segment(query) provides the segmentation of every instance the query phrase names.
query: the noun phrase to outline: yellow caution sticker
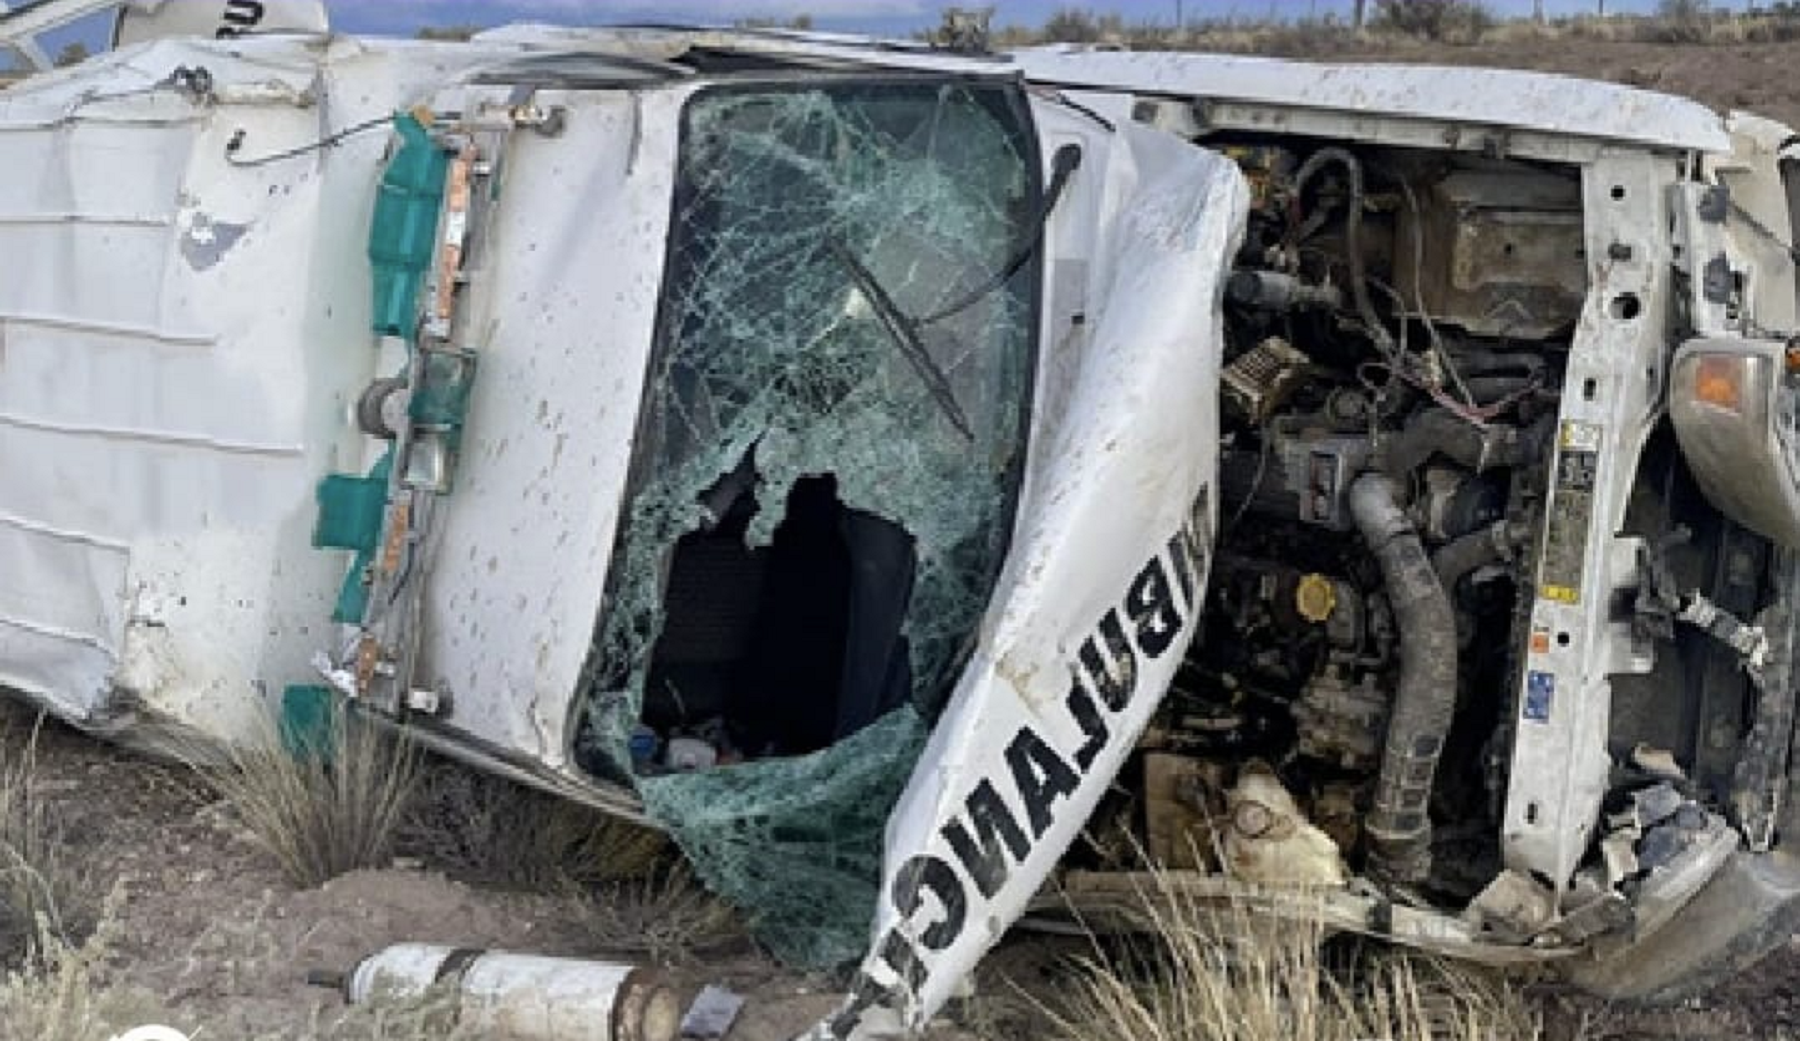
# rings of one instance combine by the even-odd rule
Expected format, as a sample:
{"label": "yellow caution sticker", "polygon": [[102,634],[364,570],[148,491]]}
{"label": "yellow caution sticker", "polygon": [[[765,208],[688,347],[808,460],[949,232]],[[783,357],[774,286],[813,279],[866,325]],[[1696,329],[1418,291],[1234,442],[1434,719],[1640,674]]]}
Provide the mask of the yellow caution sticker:
{"label": "yellow caution sticker", "polygon": [[1541,589],[1541,594],[1543,598],[1566,604],[1578,604],[1580,597],[1578,589],[1568,586],[1546,584]]}

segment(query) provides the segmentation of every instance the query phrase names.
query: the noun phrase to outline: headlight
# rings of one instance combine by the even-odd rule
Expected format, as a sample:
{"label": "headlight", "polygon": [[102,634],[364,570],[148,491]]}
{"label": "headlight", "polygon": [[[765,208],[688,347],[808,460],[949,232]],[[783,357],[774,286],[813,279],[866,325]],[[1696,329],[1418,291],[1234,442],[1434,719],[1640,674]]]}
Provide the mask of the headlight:
{"label": "headlight", "polygon": [[1679,389],[1689,395],[1693,402],[1742,416],[1759,404],[1769,385],[1768,359],[1763,356],[1719,353],[1699,355],[1688,368],[1689,377]]}
{"label": "headlight", "polygon": [[1785,546],[1800,549],[1800,456],[1787,425],[1780,382],[1789,363],[1786,343],[1770,339],[1723,338],[1690,340],[1676,351],[1669,383],[1669,410],[1680,445],[1696,481],[1713,505],[1735,521]]}

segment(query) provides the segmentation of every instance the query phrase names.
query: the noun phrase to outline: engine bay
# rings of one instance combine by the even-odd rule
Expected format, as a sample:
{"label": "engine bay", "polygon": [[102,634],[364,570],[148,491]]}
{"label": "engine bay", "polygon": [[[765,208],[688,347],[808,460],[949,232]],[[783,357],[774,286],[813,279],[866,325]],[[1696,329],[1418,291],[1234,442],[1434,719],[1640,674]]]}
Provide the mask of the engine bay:
{"label": "engine bay", "polygon": [[1235,158],[1252,184],[1253,209],[1224,303],[1227,350],[1221,377],[1220,534],[1202,629],[1140,750],[1141,796],[1113,798],[1114,823],[1090,828],[1091,851],[1103,861],[1123,856],[1125,820],[1142,821],[1137,838],[1155,863],[1269,883],[1337,883],[1351,874],[1406,888],[1423,904],[1462,908],[1501,871],[1500,827],[1532,577],[1539,563],[1555,428],[1569,345],[1586,291],[1579,171],[1543,164],[1406,150],[1251,139],[1209,143]]}

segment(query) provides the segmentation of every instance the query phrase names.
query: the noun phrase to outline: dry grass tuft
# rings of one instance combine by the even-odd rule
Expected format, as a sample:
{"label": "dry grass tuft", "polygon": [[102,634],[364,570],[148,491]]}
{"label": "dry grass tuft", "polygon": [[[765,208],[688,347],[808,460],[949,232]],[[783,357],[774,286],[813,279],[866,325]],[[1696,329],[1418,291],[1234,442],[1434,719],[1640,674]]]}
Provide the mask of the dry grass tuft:
{"label": "dry grass tuft", "polygon": [[80,946],[73,945],[41,919],[37,939],[24,963],[0,979],[0,1037],[53,1041],[100,1041],[142,1024],[171,1021],[159,999],[143,990],[111,985],[105,974],[116,936],[113,924],[123,893],[117,889],[107,900],[94,933]]}
{"label": "dry grass tuft", "polygon": [[10,719],[0,731],[0,937],[23,940],[28,948],[38,937],[51,937],[66,945],[90,925],[91,908],[83,876],[68,857],[63,833],[39,787],[37,776],[37,746],[42,720],[41,716],[25,736],[12,732]]}
{"label": "dry grass tuft", "polygon": [[598,950],[641,955],[664,965],[691,961],[696,954],[742,940],[745,931],[736,913],[698,884],[666,835],[580,804],[468,769],[450,761],[436,761],[427,766],[419,797],[403,824],[399,850],[466,882],[561,895],[571,901],[583,930]]}
{"label": "dry grass tuft", "polygon": [[672,847],[665,835],[582,805],[473,770],[445,759],[426,764],[417,797],[401,825],[398,849],[467,882],[541,892],[602,885],[647,878],[665,865]]}
{"label": "dry grass tuft", "polygon": [[389,866],[396,833],[417,784],[420,755],[408,740],[342,710],[329,722],[331,737],[326,754],[294,755],[284,747],[273,722],[255,745],[230,749],[223,768],[201,770],[204,778],[227,803],[295,885],[309,888],[352,870]]}
{"label": "dry grass tuft", "polygon": [[640,954],[658,965],[692,963],[700,954],[741,941],[746,935],[742,922],[734,910],[698,884],[685,864],[676,864],[648,878],[600,887],[578,897],[579,923],[598,948],[612,952]]}
{"label": "dry grass tuft", "polygon": [[1155,891],[1144,894],[1147,915],[1154,926],[1153,938],[1121,953],[1102,951],[1080,961],[1069,997],[1044,1011],[1058,1037],[1074,1041],[1103,1037],[1132,1038],[1136,1041],[1358,1041],[1372,1037],[1395,1041],[1524,1041],[1540,1036],[1539,1020],[1520,993],[1486,973],[1415,954],[1385,951],[1336,967],[1322,956],[1323,928],[1317,923],[1277,921],[1240,906],[1220,907],[1160,882]]}

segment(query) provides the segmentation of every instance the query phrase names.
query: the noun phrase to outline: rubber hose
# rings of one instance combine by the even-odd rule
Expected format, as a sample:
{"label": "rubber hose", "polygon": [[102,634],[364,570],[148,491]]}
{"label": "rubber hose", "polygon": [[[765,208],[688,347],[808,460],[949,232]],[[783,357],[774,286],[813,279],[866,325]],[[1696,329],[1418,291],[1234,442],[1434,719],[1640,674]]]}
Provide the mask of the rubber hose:
{"label": "rubber hose", "polygon": [[1385,446],[1382,469],[1390,476],[1403,478],[1436,454],[1441,454],[1476,473],[1499,467],[1519,465],[1523,458],[1522,441],[1517,428],[1499,425],[1480,427],[1443,409],[1433,409],[1424,412],[1409,421],[1402,430],[1392,435]]}
{"label": "rubber hose", "polygon": [[1458,673],[1458,643],[1452,606],[1414,527],[1394,499],[1394,484],[1384,475],[1370,472],[1355,480],[1349,493],[1350,510],[1361,535],[1380,568],[1399,634],[1401,669],[1391,711],[1374,800],[1365,828],[1370,840],[1370,874],[1379,880],[1400,883],[1420,882],[1429,874],[1431,857],[1430,793],[1455,708]]}
{"label": "rubber hose", "polygon": [[1354,304],[1368,334],[1384,357],[1392,359],[1398,350],[1396,341],[1380,320],[1370,298],[1360,245],[1360,236],[1364,202],[1364,187],[1362,167],[1354,155],[1343,148],[1327,147],[1314,151],[1296,172],[1294,179],[1294,194],[1297,199],[1311,178],[1327,165],[1334,162],[1344,167],[1347,178],[1347,210],[1344,233],[1344,239]]}
{"label": "rubber hose", "polygon": [[1507,524],[1502,521],[1463,535],[1441,546],[1432,556],[1432,565],[1446,594],[1453,594],[1457,584],[1462,578],[1480,567],[1503,559],[1503,550],[1507,534]]}

